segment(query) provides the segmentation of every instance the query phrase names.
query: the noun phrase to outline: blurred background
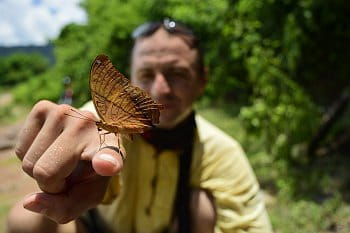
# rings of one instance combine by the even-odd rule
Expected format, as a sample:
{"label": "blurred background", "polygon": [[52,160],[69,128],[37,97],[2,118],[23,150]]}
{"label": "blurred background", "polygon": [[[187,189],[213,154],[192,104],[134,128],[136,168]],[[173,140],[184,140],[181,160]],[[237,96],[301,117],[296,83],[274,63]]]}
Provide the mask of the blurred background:
{"label": "blurred background", "polygon": [[346,0],[199,0],[111,0],[107,1],[91,0],[0,0],[0,232],[3,232],[6,215],[11,205],[22,196],[34,185],[21,171],[20,164],[13,152],[17,134],[25,116],[36,101],[43,99],[80,106],[89,99],[88,82],[90,65],[95,56],[101,53],[108,54],[121,72],[128,75],[129,51],[132,44],[130,34],[134,28],[145,21],[158,20],[169,17],[190,25],[201,38],[206,56],[205,63],[209,70],[209,85],[204,95],[198,102],[196,108],[202,115],[242,143],[260,182],[274,229],[276,233],[315,232],[350,232],[350,157],[350,114],[349,99],[350,51],[350,3]]}

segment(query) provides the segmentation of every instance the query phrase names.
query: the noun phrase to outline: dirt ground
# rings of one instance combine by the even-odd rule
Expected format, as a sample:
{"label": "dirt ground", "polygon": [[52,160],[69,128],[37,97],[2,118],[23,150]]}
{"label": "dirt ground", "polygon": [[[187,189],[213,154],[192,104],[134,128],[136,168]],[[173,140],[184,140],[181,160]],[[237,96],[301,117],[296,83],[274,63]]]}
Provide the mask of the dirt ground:
{"label": "dirt ground", "polygon": [[19,200],[24,196],[34,190],[35,183],[22,171],[19,159],[15,155],[14,150],[14,146],[16,142],[18,133],[21,126],[23,122],[18,122],[12,125],[0,126],[0,232],[5,232],[5,225],[6,217],[10,208],[13,204]]}

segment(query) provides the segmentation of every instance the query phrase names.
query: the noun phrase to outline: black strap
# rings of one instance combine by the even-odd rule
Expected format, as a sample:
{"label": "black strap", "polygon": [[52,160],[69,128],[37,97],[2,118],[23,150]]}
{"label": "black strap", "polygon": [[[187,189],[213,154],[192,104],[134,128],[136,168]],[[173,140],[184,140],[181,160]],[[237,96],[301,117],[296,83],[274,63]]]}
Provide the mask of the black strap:
{"label": "black strap", "polygon": [[96,208],[95,208],[88,210],[84,215],[79,218],[79,219],[82,223],[87,231],[90,233],[112,233],[112,231],[99,214]]}
{"label": "black strap", "polygon": [[176,198],[175,204],[176,215],[178,222],[178,232],[185,233],[191,233],[191,227],[190,204],[190,171],[192,159],[193,141],[194,132],[195,130],[193,129],[191,137],[192,138],[191,143],[188,143],[185,148],[179,159],[180,166],[179,167],[179,176],[178,180]]}

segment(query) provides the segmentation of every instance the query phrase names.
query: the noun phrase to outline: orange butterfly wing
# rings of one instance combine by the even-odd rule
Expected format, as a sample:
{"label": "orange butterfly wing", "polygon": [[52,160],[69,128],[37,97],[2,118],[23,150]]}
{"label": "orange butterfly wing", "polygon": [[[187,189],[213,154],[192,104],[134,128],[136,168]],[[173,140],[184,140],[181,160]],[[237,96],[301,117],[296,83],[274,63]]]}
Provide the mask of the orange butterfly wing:
{"label": "orange butterfly wing", "polygon": [[92,64],[90,72],[90,90],[93,102],[100,119],[101,117],[100,127],[110,132],[119,133],[140,133],[158,123],[159,121],[160,110],[162,105],[155,103],[145,91],[137,87],[130,85],[129,80],[114,67],[110,59],[105,55],[98,55]]}

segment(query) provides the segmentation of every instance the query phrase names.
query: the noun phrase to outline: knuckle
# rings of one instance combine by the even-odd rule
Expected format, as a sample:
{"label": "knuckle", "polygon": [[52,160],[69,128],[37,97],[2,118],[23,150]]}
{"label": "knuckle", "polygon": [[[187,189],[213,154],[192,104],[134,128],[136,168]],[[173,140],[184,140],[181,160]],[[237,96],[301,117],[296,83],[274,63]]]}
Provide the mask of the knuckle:
{"label": "knuckle", "polygon": [[25,152],[23,148],[17,143],[14,149],[14,151],[17,157],[22,160],[24,158],[25,154]]}
{"label": "knuckle", "polygon": [[64,114],[69,112],[72,108],[70,105],[64,104],[59,104],[61,105],[57,105],[57,113],[58,111],[60,115],[64,115]]}
{"label": "knuckle", "polygon": [[50,108],[53,104],[52,102],[46,100],[42,100],[40,101],[34,105],[33,110],[32,108],[32,112],[36,118],[41,118],[46,115]]}
{"label": "knuckle", "polygon": [[26,159],[24,159],[22,163],[22,170],[29,175],[32,176],[34,165],[32,162]]}
{"label": "knuckle", "polygon": [[83,130],[91,128],[91,126],[94,126],[94,124],[91,124],[91,122],[84,120],[80,120],[78,121],[74,124],[74,128],[79,132]]}
{"label": "knuckle", "polygon": [[51,172],[46,168],[42,166],[39,163],[32,168],[33,178],[34,176],[35,180],[44,185],[48,185],[53,183],[55,180],[55,174]]}
{"label": "knuckle", "polygon": [[[91,124],[94,119],[95,121],[95,118],[91,112],[84,111],[84,112],[76,110],[72,111],[72,107],[69,105],[63,104],[59,105],[58,105],[54,112],[52,112],[52,116],[50,115],[55,124],[63,124],[64,126],[68,126],[73,130],[80,130],[85,129],[89,127],[90,127],[95,124]],[[87,118],[85,119],[79,119],[81,118]],[[76,116],[78,117],[73,117]]]}
{"label": "knuckle", "polygon": [[74,125],[77,130],[81,130],[89,128],[95,127],[94,121],[93,123],[92,120],[96,120],[95,119],[94,115],[90,112],[86,111],[84,111],[80,113],[87,118],[85,119],[87,120],[82,119],[78,119],[78,120],[74,122]]}
{"label": "knuckle", "polygon": [[71,107],[68,105],[58,105],[55,110],[55,111],[52,112],[50,116],[52,120],[56,123],[61,123],[67,118],[67,114],[69,113]]}
{"label": "knuckle", "polygon": [[84,110],[86,111],[81,111],[82,114],[89,118],[93,120],[96,120],[96,117],[92,112],[88,111]]}

